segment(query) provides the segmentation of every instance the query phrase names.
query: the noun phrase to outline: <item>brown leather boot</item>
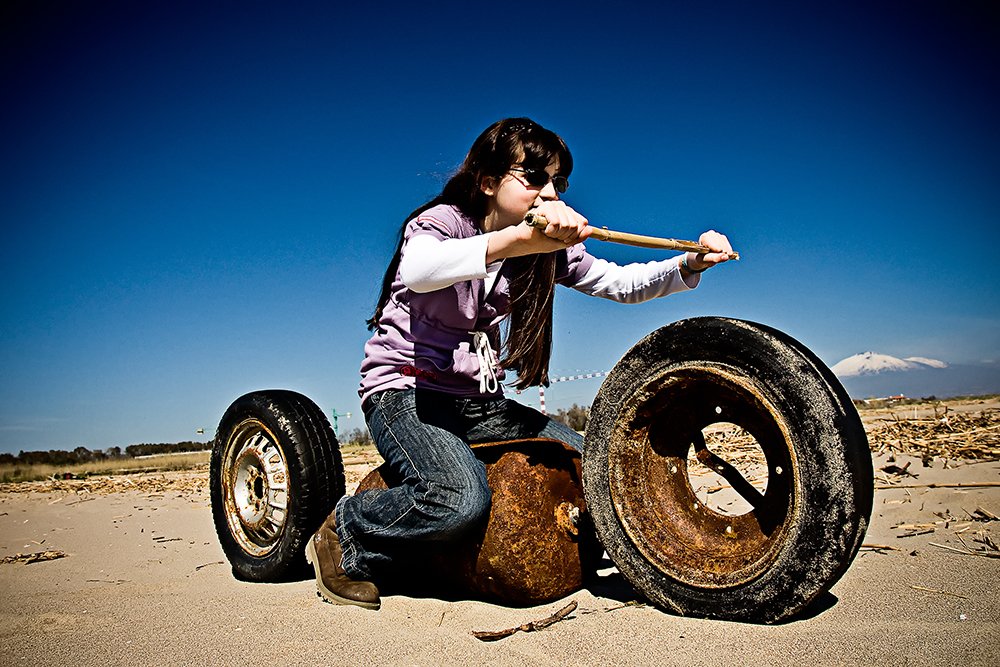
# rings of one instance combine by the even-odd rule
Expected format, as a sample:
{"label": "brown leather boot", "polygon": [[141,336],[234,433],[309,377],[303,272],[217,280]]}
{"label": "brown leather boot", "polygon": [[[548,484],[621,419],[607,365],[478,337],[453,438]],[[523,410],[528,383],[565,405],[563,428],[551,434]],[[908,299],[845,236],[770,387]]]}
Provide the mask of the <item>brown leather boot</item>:
{"label": "brown leather boot", "polygon": [[342,552],[334,521],[333,513],[306,545],[305,553],[307,561],[314,566],[319,594],[328,601],[334,604],[349,604],[375,610],[380,608],[380,596],[377,588],[372,582],[356,581],[349,578],[341,566]]}

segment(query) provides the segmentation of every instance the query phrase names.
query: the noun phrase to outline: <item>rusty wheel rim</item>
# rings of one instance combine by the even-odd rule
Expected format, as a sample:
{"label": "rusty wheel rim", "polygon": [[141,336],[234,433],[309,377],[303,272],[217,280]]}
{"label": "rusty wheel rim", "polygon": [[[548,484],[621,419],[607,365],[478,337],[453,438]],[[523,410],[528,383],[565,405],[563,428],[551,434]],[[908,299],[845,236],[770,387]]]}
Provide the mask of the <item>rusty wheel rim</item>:
{"label": "rusty wheel rim", "polygon": [[[765,390],[743,374],[727,366],[700,362],[668,367],[633,392],[621,406],[608,448],[610,499],[622,527],[641,554],[655,569],[680,582],[700,588],[726,588],[748,582],[765,572],[780,553],[783,540],[795,523],[798,471],[787,425]],[[700,501],[688,478],[687,455],[706,427],[722,422],[735,424],[754,436],[767,461],[767,488],[748,513],[740,515],[721,514]]]}
{"label": "rusty wheel rim", "polygon": [[221,475],[225,513],[230,532],[238,544],[246,553],[261,558],[272,552],[281,540],[288,517],[288,468],[285,457],[274,436],[262,423],[255,419],[247,419],[234,430],[224,452]]}

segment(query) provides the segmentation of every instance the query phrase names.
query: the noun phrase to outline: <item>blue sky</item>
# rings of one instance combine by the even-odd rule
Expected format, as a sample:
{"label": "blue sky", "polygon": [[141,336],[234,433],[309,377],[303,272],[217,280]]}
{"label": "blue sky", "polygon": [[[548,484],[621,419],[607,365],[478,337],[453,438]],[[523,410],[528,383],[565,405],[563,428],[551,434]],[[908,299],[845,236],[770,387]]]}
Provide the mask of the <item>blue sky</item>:
{"label": "blue sky", "polygon": [[[974,365],[1000,361],[1000,155],[998,22],[982,3],[872,2],[457,3],[327,3],[37,2],[6,13],[0,55],[0,451],[89,448],[210,438],[227,404],[246,391],[277,387],[301,391],[325,409],[354,415],[339,421],[341,432],[363,426],[356,391],[367,319],[402,216],[437,193],[482,128],[501,117],[526,115],[563,135],[577,163],[565,199],[596,224],[638,233],[690,239],[709,227],[727,233],[743,260],[710,271],[696,291],[637,306],[619,305],[559,290],[552,374],[609,370],[631,345],[660,326],[685,317],[719,314],[767,323],[801,340],[830,365],[864,350]],[[591,402],[600,380],[555,384],[546,394],[549,409]],[[662,253],[592,242],[590,252],[619,263],[660,258]]]}

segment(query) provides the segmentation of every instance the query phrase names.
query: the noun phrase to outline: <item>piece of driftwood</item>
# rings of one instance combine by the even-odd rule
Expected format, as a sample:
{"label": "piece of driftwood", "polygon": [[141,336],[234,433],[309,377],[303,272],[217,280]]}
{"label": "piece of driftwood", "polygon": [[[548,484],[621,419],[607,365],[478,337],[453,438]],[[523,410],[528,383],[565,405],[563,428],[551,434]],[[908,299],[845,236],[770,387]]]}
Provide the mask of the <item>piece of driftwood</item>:
{"label": "piece of driftwood", "polygon": [[200,565],[195,567],[196,572],[197,571],[210,566],[216,565],[220,565],[224,564],[224,561],[216,561],[214,562],[208,563]]}
{"label": "piece of driftwood", "polygon": [[861,549],[869,549],[879,551],[887,550],[898,551],[902,550],[897,547],[887,545],[869,544],[866,543],[861,546]]}
{"label": "piece of driftwood", "polygon": [[932,527],[928,529],[923,529],[913,530],[900,534],[895,537],[899,538],[904,538],[927,534],[934,533],[936,529]]}
{"label": "piece of driftwood", "polygon": [[577,601],[573,601],[552,615],[543,619],[500,631],[476,631],[472,632],[473,636],[482,641],[496,641],[512,635],[518,631],[529,632],[544,629],[562,620],[576,609],[578,605]]}
{"label": "piece of driftwood", "polygon": [[912,589],[946,595],[957,597],[963,599],[968,599],[968,597],[963,595],[942,590],[938,589],[934,589],[922,587],[911,585]]}
{"label": "piece of driftwood", "polygon": [[975,488],[998,487],[1000,483],[996,482],[981,482],[971,483],[945,483],[899,484],[877,485],[874,488],[878,490],[890,489],[935,488]]}
{"label": "piece of driftwood", "polygon": [[893,464],[882,467],[880,471],[899,476],[906,475],[917,479],[918,475],[908,471],[911,462],[907,462],[902,468]]}
{"label": "piece of driftwood", "polygon": [[969,514],[975,519],[978,520],[1000,520],[1000,517],[993,513],[988,511],[981,507],[977,507],[975,511]]}
{"label": "piece of driftwood", "polygon": [[928,543],[932,546],[961,554],[978,556],[990,558],[1000,558],[1000,551],[994,552],[990,551],[964,550],[936,543]]}
{"label": "piece of driftwood", "polygon": [[28,554],[17,554],[13,556],[4,557],[1,562],[5,564],[19,562],[27,564],[58,559],[69,556],[66,553],[54,550],[47,551]]}

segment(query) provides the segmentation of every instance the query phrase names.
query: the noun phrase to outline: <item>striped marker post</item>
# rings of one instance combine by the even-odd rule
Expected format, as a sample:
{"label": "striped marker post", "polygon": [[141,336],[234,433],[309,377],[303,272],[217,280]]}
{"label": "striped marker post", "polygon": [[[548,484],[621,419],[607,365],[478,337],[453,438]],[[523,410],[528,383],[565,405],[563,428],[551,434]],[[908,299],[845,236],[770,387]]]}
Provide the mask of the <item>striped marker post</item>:
{"label": "striped marker post", "polygon": [[[611,371],[604,371],[602,372],[584,374],[572,376],[565,376],[549,380],[552,383],[594,378],[607,376]],[[546,414],[544,387],[540,385],[539,387],[540,407],[541,414]]]}

